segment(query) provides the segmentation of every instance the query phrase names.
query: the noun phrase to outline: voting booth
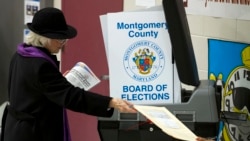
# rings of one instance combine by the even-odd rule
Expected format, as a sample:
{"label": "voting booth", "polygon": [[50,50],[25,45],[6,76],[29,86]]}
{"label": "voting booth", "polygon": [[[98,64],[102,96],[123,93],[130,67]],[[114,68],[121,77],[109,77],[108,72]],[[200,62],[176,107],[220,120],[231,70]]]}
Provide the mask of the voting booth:
{"label": "voting booth", "polygon": [[[218,109],[219,105],[216,100],[216,94],[221,91],[212,80],[199,80],[195,57],[185,11],[182,0],[164,0],[160,10],[156,11],[140,11],[140,13],[130,12],[107,14],[106,18],[102,17],[107,24],[107,29],[102,27],[108,33],[104,35],[107,56],[110,72],[110,95],[113,96],[118,93],[120,98],[130,101],[135,104],[143,105],[164,106],[170,111],[191,130],[198,136],[209,137],[216,136],[218,123]],[[134,141],[177,140],[166,134],[140,113],[134,114],[120,113],[116,110],[111,118],[98,117],[98,129],[101,141],[125,141],[129,140]],[[119,34],[116,30],[121,31],[125,33],[131,38],[132,42],[122,51],[125,55],[119,53],[119,48],[123,46],[122,40],[118,38]],[[128,19],[137,20],[141,18],[131,16],[131,18],[126,17],[130,14],[136,15],[143,13],[145,20],[144,24],[140,21],[131,23],[122,21],[123,15]],[[186,90],[180,87],[180,82],[195,87],[195,90]],[[113,34],[117,35],[114,41],[105,38],[109,38]],[[144,38],[138,41],[133,37],[139,36]],[[120,74],[120,77],[114,78],[112,74]],[[111,65],[116,62],[118,62],[113,70]],[[123,61],[118,60],[119,55],[123,57]],[[123,75],[122,68],[127,72]],[[160,40],[154,40],[157,35]],[[109,24],[113,24],[115,27],[108,26]],[[151,19],[157,20],[152,23]],[[123,77],[130,77],[130,80],[125,78]],[[117,46],[113,50],[112,46]],[[137,32],[134,31],[137,27]],[[147,30],[145,33],[143,29]],[[158,20],[156,17],[160,17]]]}

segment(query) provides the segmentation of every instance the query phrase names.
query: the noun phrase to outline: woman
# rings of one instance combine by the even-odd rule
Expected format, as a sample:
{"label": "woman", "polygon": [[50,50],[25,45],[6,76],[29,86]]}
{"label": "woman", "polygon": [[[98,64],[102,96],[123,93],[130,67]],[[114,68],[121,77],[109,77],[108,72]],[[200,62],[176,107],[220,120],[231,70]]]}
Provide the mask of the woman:
{"label": "woman", "polygon": [[59,70],[59,64],[54,53],[58,53],[65,45],[68,39],[74,38],[77,34],[77,32],[75,28],[69,25],[67,25],[63,14],[59,9],[53,8],[44,8],[37,12],[34,16],[32,23],[28,23],[27,26],[31,31],[26,40],[25,43],[18,45],[16,53],[13,56],[10,64],[9,77],[9,83],[8,87],[9,93],[9,104],[6,110],[3,118],[2,133],[1,141],[68,141],[70,138],[67,129],[67,120],[65,114],[65,108],[74,111],[96,116],[109,117],[113,115],[114,108],[122,112],[136,113],[135,109],[131,108],[132,104],[126,101],[121,99],[104,96],[75,87],[66,80]]}

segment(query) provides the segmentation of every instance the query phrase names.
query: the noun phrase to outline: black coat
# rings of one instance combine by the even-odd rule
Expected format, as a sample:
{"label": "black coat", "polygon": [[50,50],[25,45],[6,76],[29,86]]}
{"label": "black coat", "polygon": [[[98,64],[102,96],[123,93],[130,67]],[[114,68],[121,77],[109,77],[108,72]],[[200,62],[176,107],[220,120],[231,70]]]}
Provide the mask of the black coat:
{"label": "black coat", "polygon": [[[5,123],[4,136],[4,141],[63,141],[63,109],[66,108],[74,111],[96,116],[109,117],[113,115],[113,109],[107,110],[111,98],[93,93],[73,86],[69,83],[61,73],[58,68],[54,66],[51,62],[43,58],[37,57],[24,57],[17,53],[15,53],[12,59],[10,67],[9,84],[9,98],[10,106]],[[56,60],[56,56],[52,55],[44,48],[37,48],[45,53],[59,66],[59,62]]]}

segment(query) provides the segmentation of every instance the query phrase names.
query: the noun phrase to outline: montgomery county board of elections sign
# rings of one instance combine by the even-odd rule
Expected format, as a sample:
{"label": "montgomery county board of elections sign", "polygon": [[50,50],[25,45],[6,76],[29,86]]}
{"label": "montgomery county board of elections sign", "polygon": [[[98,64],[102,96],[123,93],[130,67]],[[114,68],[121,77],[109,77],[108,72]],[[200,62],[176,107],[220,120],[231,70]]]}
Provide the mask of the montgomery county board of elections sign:
{"label": "montgomery county board of elections sign", "polygon": [[160,104],[173,103],[174,98],[173,89],[173,73],[172,53],[170,40],[168,32],[168,28],[163,11],[138,11],[134,12],[128,12],[108,13],[105,18],[106,25],[101,27],[104,33],[104,39],[109,68],[110,96],[125,99],[135,104]]}

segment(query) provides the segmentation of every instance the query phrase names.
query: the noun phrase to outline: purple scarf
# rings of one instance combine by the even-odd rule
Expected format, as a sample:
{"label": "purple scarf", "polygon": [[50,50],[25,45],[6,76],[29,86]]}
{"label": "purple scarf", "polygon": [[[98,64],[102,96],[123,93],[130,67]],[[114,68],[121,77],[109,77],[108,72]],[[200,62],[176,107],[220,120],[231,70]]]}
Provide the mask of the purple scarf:
{"label": "purple scarf", "polygon": [[[17,49],[17,53],[21,55],[21,56],[28,57],[32,57],[43,58],[47,60],[53,64],[57,69],[58,67],[54,61],[45,53],[36,47],[25,45],[27,44],[19,44]],[[69,131],[69,127],[68,120],[67,116],[66,109],[63,109],[63,114],[64,130],[64,141],[71,141],[71,139]]]}

